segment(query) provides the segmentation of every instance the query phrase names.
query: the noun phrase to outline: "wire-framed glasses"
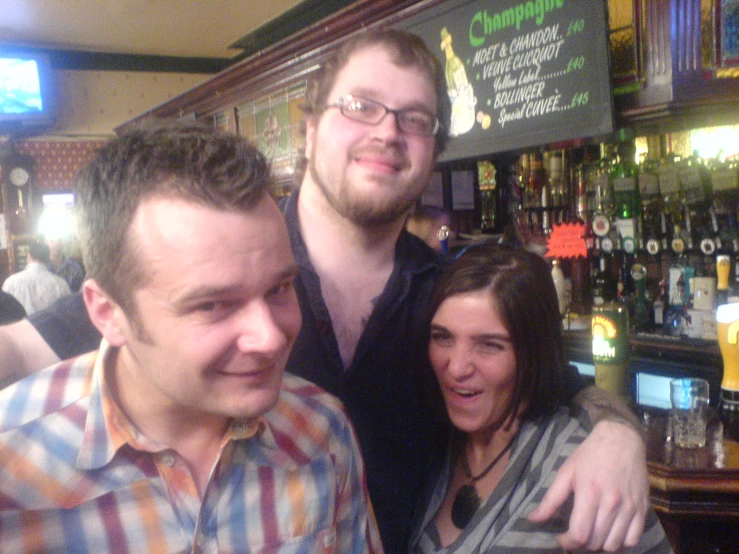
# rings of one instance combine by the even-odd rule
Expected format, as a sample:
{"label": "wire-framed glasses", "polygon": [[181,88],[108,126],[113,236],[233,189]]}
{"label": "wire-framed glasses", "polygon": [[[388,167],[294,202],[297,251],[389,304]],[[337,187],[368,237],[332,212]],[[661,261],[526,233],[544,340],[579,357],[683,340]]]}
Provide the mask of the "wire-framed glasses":
{"label": "wire-framed glasses", "polygon": [[425,111],[418,109],[391,109],[377,101],[351,95],[342,95],[337,102],[326,106],[327,109],[336,107],[340,110],[341,114],[351,120],[370,125],[378,125],[388,113],[394,114],[399,129],[405,133],[423,136],[433,136],[439,131],[440,123],[435,116]]}

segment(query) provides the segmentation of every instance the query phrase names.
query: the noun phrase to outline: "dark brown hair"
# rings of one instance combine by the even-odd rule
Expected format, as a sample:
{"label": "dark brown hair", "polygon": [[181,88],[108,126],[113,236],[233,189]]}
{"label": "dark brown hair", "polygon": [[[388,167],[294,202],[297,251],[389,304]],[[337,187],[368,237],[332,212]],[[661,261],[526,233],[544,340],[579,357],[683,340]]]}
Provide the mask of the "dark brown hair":
{"label": "dark brown hair", "polygon": [[430,308],[431,319],[445,299],[456,295],[487,290],[512,340],[516,362],[516,381],[513,399],[506,414],[506,419],[518,413],[522,420],[532,419],[553,413],[564,401],[563,373],[567,365],[560,315],[556,293],[548,263],[539,255],[522,250],[502,247],[492,242],[473,246],[459,256],[457,260],[445,269],[432,297]]}
{"label": "dark brown hair", "polygon": [[48,265],[50,261],[50,247],[43,243],[35,241],[30,243],[28,248],[28,252],[34,260],[43,264]]}
{"label": "dark brown hair", "polygon": [[137,315],[132,292],[146,280],[146,269],[137,257],[136,248],[128,233],[136,211],[142,201],[153,196],[163,196],[180,198],[220,210],[245,212],[254,207],[269,190],[269,172],[265,157],[243,138],[202,124],[161,121],[126,131],[101,148],[92,162],[80,171],[76,181],[79,232],[83,256],[88,275],[119,304],[127,315],[135,320]]}

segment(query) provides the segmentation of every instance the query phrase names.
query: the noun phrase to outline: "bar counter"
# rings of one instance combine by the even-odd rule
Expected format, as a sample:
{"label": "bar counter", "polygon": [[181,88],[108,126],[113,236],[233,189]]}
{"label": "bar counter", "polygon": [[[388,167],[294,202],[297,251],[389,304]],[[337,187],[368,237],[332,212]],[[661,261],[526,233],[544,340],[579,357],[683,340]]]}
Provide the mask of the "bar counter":
{"label": "bar counter", "polygon": [[684,449],[676,446],[667,439],[667,412],[646,414],[644,420],[647,433],[647,454],[652,503],[677,554],[726,553],[739,553],[739,443],[723,437],[723,425],[715,414],[709,423],[706,447],[697,449]]}

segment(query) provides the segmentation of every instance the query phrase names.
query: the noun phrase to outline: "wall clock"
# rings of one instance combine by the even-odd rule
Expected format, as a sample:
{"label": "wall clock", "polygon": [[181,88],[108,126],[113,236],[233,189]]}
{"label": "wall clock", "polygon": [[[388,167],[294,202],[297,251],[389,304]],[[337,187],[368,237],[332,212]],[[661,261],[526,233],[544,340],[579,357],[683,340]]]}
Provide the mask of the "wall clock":
{"label": "wall clock", "polygon": [[30,178],[30,173],[25,167],[21,167],[17,166],[10,169],[9,174],[9,179],[11,183],[17,187],[23,187],[29,182]]}
{"label": "wall clock", "polygon": [[32,211],[30,201],[32,196],[34,160],[31,156],[14,153],[2,160],[3,190],[3,206],[9,231],[13,234],[22,234],[28,231],[31,221]]}

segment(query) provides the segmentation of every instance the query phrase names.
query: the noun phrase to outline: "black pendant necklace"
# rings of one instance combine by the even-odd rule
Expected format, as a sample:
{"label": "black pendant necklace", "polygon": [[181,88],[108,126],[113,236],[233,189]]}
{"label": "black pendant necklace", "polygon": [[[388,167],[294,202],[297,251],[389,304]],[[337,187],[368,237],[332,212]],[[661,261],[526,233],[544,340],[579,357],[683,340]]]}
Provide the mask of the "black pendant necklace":
{"label": "black pendant necklace", "polygon": [[481,498],[474,485],[478,481],[487,475],[498,462],[511,447],[515,436],[515,434],[508,443],[488,466],[477,476],[472,475],[468,462],[465,448],[461,460],[462,468],[467,478],[470,478],[470,483],[460,487],[456,493],[451,512],[451,518],[454,525],[459,529],[464,529],[469,523],[479,508],[481,502]]}

